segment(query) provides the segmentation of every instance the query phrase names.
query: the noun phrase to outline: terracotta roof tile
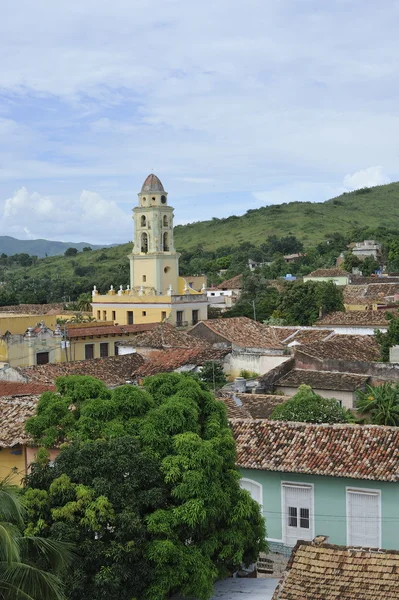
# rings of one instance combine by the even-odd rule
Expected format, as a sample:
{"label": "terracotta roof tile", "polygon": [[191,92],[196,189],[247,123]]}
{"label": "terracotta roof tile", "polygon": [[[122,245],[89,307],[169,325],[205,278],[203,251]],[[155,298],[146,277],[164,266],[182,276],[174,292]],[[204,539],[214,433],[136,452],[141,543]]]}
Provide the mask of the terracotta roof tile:
{"label": "terracotta roof tile", "polygon": [[242,289],[243,277],[242,275],[238,275],[228,280],[223,281],[222,283],[218,285],[216,289],[222,290],[235,289]]}
{"label": "terracotta roof tile", "polygon": [[335,335],[327,340],[319,342],[302,345],[296,349],[296,351],[318,359],[334,359],[352,361],[350,360],[371,362],[380,360],[380,348],[374,335],[367,336],[353,335]]}
{"label": "terracotta roof tile", "polygon": [[67,337],[70,338],[84,337],[104,335],[131,333],[140,333],[152,330],[159,326],[159,323],[134,324],[130,325],[114,325],[110,323],[109,325],[101,325],[95,326],[91,325],[78,327],[67,327]]}
{"label": "terracotta roof tile", "polygon": [[[54,303],[52,304],[22,304],[16,305],[2,306],[0,310],[0,314],[6,312],[18,314],[36,315],[49,314],[62,314],[66,312],[63,303]],[[71,311],[71,315],[73,314]]]}
{"label": "terracotta roof tile", "polygon": [[299,541],[295,547],[292,554],[285,573],[275,591],[272,600],[399,600],[399,587],[398,583],[399,563],[399,555],[397,551],[357,548]]}
{"label": "terracotta roof tile", "polygon": [[360,479],[399,482],[399,428],[373,425],[327,424],[314,424],[277,421],[233,419],[230,423],[236,442],[238,467],[282,472],[305,473],[309,474]]}
{"label": "terracotta roof tile", "polygon": [[202,321],[191,330],[189,334],[199,327],[207,327],[213,332],[224,338],[229,342],[238,346],[246,348],[258,348],[269,349],[273,348],[282,350],[284,348],[273,328],[253,320],[246,317],[231,317],[233,318],[215,319],[211,319]]}
{"label": "terracotta roof tile", "polygon": [[273,411],[276,406],[287,400],[287,396],[275,395],[243,393],[225,392],[218,398],[225,403],[227,410],[228,418],[250,418],[255,419],[262,418],[270,418]]}
{"label": "terracotta roof tile", "polygon": [[133,345],[136,347],[159,348],[157,349],[168,348],[202,348],[211,347],[208,343],[198,338],[191,336],[184,332],[177,329],[169,324],[158,324],[156,327],[144,333],[137,334],[133,339],[121,343],[121,345]]}
{"label": "terracotta roof tile", "polygon": [[143,357],[140,354],[135,353],[126,355],[72,362],[70,363],[59,363],[28,367],[20,367],[16,369],[30,382],[35,382],[53,385],[57,377],[67,375],[89,375],[97,378],[103,381],[106,385],[113,386],[122,385],[127,381],[132,379],[133,374],[136,370],[144,361]]}
{"label": "terracotta roof tile", "polygon": [[25,423],[28,418],[34,415],[39,396],[32,396],[26,399],[6,398],[0,398],[0,447],[11,447],[17,444],[24,444],[29,441],[29,437],[25,432]]}
{"label": "terracotta roof tile", "polygon": [[340,268],[332,268],[330,269],[318,269],[312,272],[308,275],[305,277],[330,277],[347,276],[350,274],[344,270]]}
{"label": "terracotta roof tile", "polygon": [[333,325],[364,326],[374,327],[387,326],[388,322],[385,316],[387,312],[396,313],[394,309],[389,310],[374,310],[338,312],[330,313],[315,323],[315,325],[325,325],[329,326]]}
{"label": "terracotta roof tile", "polygon": [[199,348],[178,348],[166,349],[153,353],[148,361],[139,366],[135,372],[135,377],[144,377],[160,373],[173,371],[186,365],[201,366],[207,361],[221,361],[229,350],[222,350],[206,347],[205,349],[201,347]]}
{"label": "terracotta roof tile", "polygon": [[298,387],[302,384],[308,385],[315,389],[322,389],[334,391],[354,391],[359,388],[362,384],[366,383],[369,378],[367,375],[358,375],[346,373],[300,369],[293,369],[274,383],[278,387]]}
{"label": "terracotta roof tile", "polygon": [[55,391],[55,386],[39,383],[28,383],[16,382],[0,381],[0,397],[26,396],[39,395],[46,391]]}

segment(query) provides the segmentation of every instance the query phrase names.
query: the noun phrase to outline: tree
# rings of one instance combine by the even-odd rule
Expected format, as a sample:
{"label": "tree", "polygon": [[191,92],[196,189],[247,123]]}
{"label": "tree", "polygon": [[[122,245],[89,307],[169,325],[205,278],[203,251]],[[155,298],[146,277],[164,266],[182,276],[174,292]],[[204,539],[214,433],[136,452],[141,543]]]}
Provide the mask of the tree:
{"label": "tree", "polygon": [[382,362],[389,362],[390,358],[390,348],[394,346],[399,344],[399,312],[393,313],[388,312],[385,316],[388,322],[388,327],[386,332],[381,332],[380,330],[376,330],[376,339],[380,347],[381,357]]}
{"label": "tree", "polygon": [[83,252],[88,252],[92,251],[92,248],[89,246],[87,246],[83,248]]}
{"label": "tree", "polygon": [[307,326],[311,325],[321,316],[331,312],[344,310],[342,290],[332,282],[316,282],[310,281],[306,283],[299,281],[292,283],[287,283],[283,294],[280,306],[284,319],[288,325],[298,325]]}
{"label": "tree", "polygon": [[372,256],[367,256],[363,261],[360,268],[362,272],[363,276],[369,276],[379,269],[379,264],[377,260]]}
{"label": "tree", "polygon": [[214,361],[206,361],[203,365],[199,374],[200,380],[206,384],[209,389],[213,390],[218,389],[227,383],[227,380],[222,367],[218,362]]}
{"label": "tree", "polygon": [[75,256],[77,255],[78,251],[76,248],[72,247],[69,248],[64,251],[64,256],[68,257]]}
{"label": "tree", "polygon": [[343,269],[350,273],[352,273],[353,268],[356,268],[360,266],[361,262],[361,260],[357,256],[350,252],[346,252],[344,255],[344,261],[342,265]]}
{"label": "tree", "polygon": [[340,406],[337,400],[333,398],[332,399],[324,398],[314,393],[311,387],[306,385],[301,385],[295,395],[283,403],[275,407],[272,414],[271,419],[276,420],[316,423],[345,423],[354,421],[352,413],[346,409]]}
{"label": "tree", "polygon": [[7,479],[0,482],[0,600],[64,600],[63,586],[59,576],[65,569],[71,558],[70,549],[67,544],[57,541],[23,534],[23,523],[24,511],[17,488],[10,485]]}
{"label": "tree", "polygon": [[357,391],[357,398],[356,407],[359,413],[366,415],[370,415],[372,424],[380,425],[399,426],[399,384],[390,382],[377,386],[366,385],[366,391]]}
{"label": "tree", "polygon": [[144,379],[144,388],[124,386],[111,391],[101,382],[91,377],[62,377],[57,380],[57,394],[50,392],[43,394],[38,404],[37,415],[28,421],[27,429],[36,441],[51,447],[68,439],[53,467],[37,463],[29,477],[26,495],[30,518],[30,528],[52,538],[60,535],[73,541],[79,547],[79,561],[72,566],[68,575],[68,600],[117,598],[121,600],[165,600],[175,593],[204,600],[211,596],[213,581],[238,568],[241,563],[248,564],[255,561],[260,550],[265,548],[264,524],[258,505],[239,485],[239,474],[235,466],[234,440],[228,424],[224,405],[216,400],[203,384],[189,375],[170,373]]}

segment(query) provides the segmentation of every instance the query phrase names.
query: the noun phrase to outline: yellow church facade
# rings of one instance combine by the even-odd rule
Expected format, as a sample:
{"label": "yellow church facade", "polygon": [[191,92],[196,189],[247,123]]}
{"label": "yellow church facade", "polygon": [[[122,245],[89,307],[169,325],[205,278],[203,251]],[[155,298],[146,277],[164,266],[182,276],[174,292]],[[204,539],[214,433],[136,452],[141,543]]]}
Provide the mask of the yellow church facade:
{"label": "yellow church facade", "polygon": [[174,325],[182,327],[207,319],[207,296],[204,288],[199,292],[193,289],[184,278],[179,276],[179,255],[174,248],[173,227],[173,208],[168,205],[167,195],[159,178],[151,173],[146,179],[138,196],[138,205],[133,209],[134,231],[134,242],[132,252],[129,256],[130,266],[130,283],[125,290],[121,285],[117,291],[112,287],[106,294],[100,294],[96,288],[92,293],[92,304],[93,316],[96,320],[109,321],[122,325],[148,323],[167,321]]}

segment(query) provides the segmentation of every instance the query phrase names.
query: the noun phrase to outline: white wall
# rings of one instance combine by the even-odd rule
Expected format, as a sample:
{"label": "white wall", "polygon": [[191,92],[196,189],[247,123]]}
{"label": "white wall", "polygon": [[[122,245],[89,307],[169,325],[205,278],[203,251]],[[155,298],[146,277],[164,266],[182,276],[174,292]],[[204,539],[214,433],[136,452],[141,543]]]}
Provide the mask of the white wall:
{"label": "white wall", "polygon": [[232,375],[234,377],[239,376],[241,370],[246,370],[261,375],[265,374],[277,366],[290,359],[290,356],[284,355],[263,355],[254,353],[244,352],[240,353],[234,352],[228,356],[225,362],[225,371]]}
{"label": "white wall", "polygon": [[[332,390],[328,390],[313,388],[314,393],[319,395],[324,398],[334,398],[337,400],[342,402],[342,406],[346,408],[354,408],[355,393],[350,391]],[[288,396],[293,396],[298,392],[298,388],[294,387],[282,386],[278,386],[277,391],[282,392]]]}

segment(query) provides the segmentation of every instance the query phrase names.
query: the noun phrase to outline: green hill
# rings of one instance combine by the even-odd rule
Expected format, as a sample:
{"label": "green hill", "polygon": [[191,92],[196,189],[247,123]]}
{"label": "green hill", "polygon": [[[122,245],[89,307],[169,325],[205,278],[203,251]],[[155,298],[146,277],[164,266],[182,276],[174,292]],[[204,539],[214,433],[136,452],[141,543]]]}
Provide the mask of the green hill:
{"label": "green hill", "polygon": [[310,246],[325,239],[326,235],[336,232],[346,234],[357,228],[386,226],[390,228],[399,227],[399,182],[358,190],[340,196],[322,203],[298,202],[269,206],[247,211],[245,215],[239,217],[233,216],[223,219],[214,219],[175,227],[175,243],[177,248],[186,250],[203,244],[205,249],[214,250],[219,247],[237,245],[246,242],[261,244],[270,235],[285,236],[292,233],[306,245]]}
{"label": "green hill", "polygon": [[41,258],[46,256],[54,256],[63,254],[67,248],[73,247],[81,251],[85,247],[90,247],[94,249],[100,248],[103,246],[90,244],[85,242],[73,243],[75,242],[68,242],[52,241],[44,239],[26,240],[17,239],[10,236],[0,236],[0,254],[4,253],[10,255],[24,253]]}

